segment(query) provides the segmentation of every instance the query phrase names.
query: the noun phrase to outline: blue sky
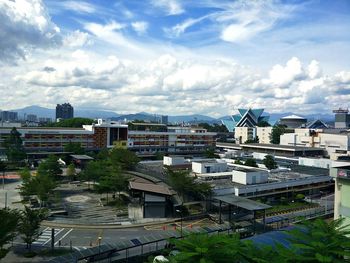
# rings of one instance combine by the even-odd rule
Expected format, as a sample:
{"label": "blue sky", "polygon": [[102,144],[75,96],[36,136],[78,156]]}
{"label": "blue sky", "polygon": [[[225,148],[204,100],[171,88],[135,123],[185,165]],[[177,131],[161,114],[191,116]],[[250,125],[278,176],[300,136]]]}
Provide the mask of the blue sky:
{"label": "blue sky", "polygon": [[113,110],[119,113],[144,111],[165,114],[186,114],[197,113],[219,116],[233,113],[238,107],[263,107],[270,112],[292,111],[302,114],[319,112],[328,113],[335,107],[347,107],[350,96],[350,0],[279,1],[275,0],[238,1],[212,0],[195,1],[167,0],[90,1],[17,0],[0,2],[0,48],[0,64],[3,76],[0,88],[7,96],[0,104],[0,108],[15,108],[35,104],[52,107],[57,103],[68,101],[77,107]]}

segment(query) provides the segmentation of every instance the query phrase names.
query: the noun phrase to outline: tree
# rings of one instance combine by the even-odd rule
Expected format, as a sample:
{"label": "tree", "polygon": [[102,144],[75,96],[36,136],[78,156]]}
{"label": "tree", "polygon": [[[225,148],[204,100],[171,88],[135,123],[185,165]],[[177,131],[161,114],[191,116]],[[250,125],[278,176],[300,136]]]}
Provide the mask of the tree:
{"label": "tree", "polygon": [[244,142],[245,144],[254,143],[259,143],[259,137],[257,136],[253,139],[249,139]]}
{"label": "tree", "polygon": [[238,160],[235,160],[234,164],[243,165],[243,162],[241,160],[237,159]]}
{"label": "tree", "polygon": [[76,175],[76,170],[74,164],[70,164],[69,166],[68,164],[67,171],[67,176],[72,180],[70,181],[74,180],[74,179]]}
{"label": "tree", "polygon": [[0,172],[2,172],[3,182],[4,184],[4,178],[7,165],[6,163],[1,160],[0,161]]}
{"label": "tree", "polygon": [[85,152],[84,148],[82,148],[80,143],[70,142],[64,146],[64,151],[66,152],[70,152],[74,154],[85,154]]}
{"label": "tree", "polygon": [[167,169],[167,174],[169,181],[169,183],[174,190],[178,193],[180,197],[181,197],[183,201],[186,194],[187,195],[200,199],[204,199],[212,194],[212,189],[210,185],[210,184],[203,182],[197,182],[193,176],[190,176],[188,171],[176,171],[169,169]]}
{"label": "tree", "polygon": [[210,236],[203,234],[193,234],[181,240],[174,239],[169,242],[175,245],[179,253],[174,256],[170,256],[171,262],[183,263],[194,262],[208,263],[245,262],[246,257],[245,255],[246,250],[240,241],[239,235],[210,235]]}
{"label": "tree", "polygon": [[266,121],[261,121],[259,122],[258,122],[257,126],[260,127],[270,127],[271,125]]}
{"label": "tree", "polygon": [[110,167],[109,169],[110,164],[108,161],[104,160],[105,161],[99,160],[94,161],[88,162],[86,166],[84,171],[81,173],[83,178],[84,179],[88,181],[92,181],[91,180],[95,182],[99,180],[102,177],[110,173]]}
{"label": "tree", "polygon": [[295,262],[299,263],[306,262],[349,262],[350,254],[350,230],[348,230],[348,226],[342,226],[344,219],[340,219],[328,222],[322,219],[317,219],[313,221],[304,221],[302,225],[287,232],[292,237],[288,238],[291,243],[291,248],[287,248],[279,247],[279,252],[282,257],[288,260],[288,262]]}
{"label": "tree", "polygon": [[31,177],[31,175],[30,171],[27,167],[25,168],[19,172],[21,178],[23,182],[29,181]]}
{"label": "tree", "polygon": [[246,166],[254,167],[258,167],[258,166],[255,159],[251,158],[250,158],[246,159],[246,160],[244,164]]}
{"label": "tree", "polygon": [[11,210],[7,208],[2,208],[4,209],[0,209],[0,259],[6,255],[7,251],[4,251],[3,247],[11,241],[16,235],[17,228],[18,224],[18,220],[19,214],[17,210]]}
{"label": "tree", "polygon": [[37,170],[38,175],[43,175],[45,174],[52,177],[54,179],[59,179],[62,174],[62,171],[58,162],[58,157],[57,157],[54,155],[50,155],[46,160],[39,164],[38,171]]}
{"label": "tree", "polygon": [[206,158],[220,158],[218,154],[216,154],[215,149],[214,147],[209,147],[211,148],[207,148],[205,152],[205,154],[204,152]]}
{"label": "tree", "polygon": [[23,235],[22,237],[23,241],[27,244],[27,248],[31,251],[31,244],[38,238],[39,234],[40,226],[40,222],[44,219],[46,215],[44,211],[45,210],[38,210],[30,209],[27,205],[23,211],[21,211],[21,215],[19,221],[19,232]]}
{"label": "tree", "polygon": [[263,158],[263,163],[266,167],[266,168],[270,170],[275,169],[278,167],[276,162],[273,156],[269,155],[266,155],[264,159]]}
{"label": "tree", "polygon": [[7,157],[10,162],[18,162],[23,160],[27,157],[24,150],[23,143],[21,138],[21,134],[19,133],[15,127],[11,130],[9,137],[4,141],[5,152]]}
{"label": "tree", "polygon": [[273,125],[272,131],[270,137],[270,143],[275,144],[279,144],[280,142],[280,136],[284,134],[285,132],[285,126],[281,125],[275,125],[274,127]]}
{"label": "tree", "polygon": [[120,148],[115,148],[110,151],[110,159],[113,166],[120,166],[122,170],[132,170],[136,165],[139,161],[139,159],[134,152],[132,152],[126,149]]}
{"label": "tree", "polygon": [[52,123],[47,124],[47,127],[67,127],[76,128],[80,128],[84,125],[90,125],[94,123],[94,120],[92,119],[86,118],[82,118],[79,117],[75,118],[65,119],[58,122]]}

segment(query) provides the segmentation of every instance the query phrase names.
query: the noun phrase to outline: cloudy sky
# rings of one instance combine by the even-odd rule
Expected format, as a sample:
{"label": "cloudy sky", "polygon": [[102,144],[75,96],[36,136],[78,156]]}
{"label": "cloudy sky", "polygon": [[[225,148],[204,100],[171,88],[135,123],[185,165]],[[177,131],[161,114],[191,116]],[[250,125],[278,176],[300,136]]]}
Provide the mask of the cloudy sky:
{"label": "cloudy sky", "polygon": [[350,0],[292,0],[286,1],[270,0],[229,0],[123,0],[68,1],[60,0],[0,0],[0,109],[14,109],[32,105],[38,105],[52,108],[58,103],[69,102],[76,107],[112,110],[118,113],[147,112],[173,115],[199,113],[217,117],[233,113],[238,107],[262,107],[271,112],[282,112],[291,111],[302,114],[321,112],[330,113],[332,108],[350,106]]}

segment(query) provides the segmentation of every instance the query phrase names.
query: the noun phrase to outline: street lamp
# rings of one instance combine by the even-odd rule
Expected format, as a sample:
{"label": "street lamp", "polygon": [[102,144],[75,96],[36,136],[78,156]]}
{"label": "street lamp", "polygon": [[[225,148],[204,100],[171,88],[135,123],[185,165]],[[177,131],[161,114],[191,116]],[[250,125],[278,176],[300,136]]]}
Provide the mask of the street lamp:
{"label": "street lamp", "polygon": [[181,226],[180,230],[181,238],[183,237],[183,218],[182,211],[178,209],[176,209],[176,212],[180,214],[181,218],[181,222],[180,220],[181,224]]}
{"label": "street lamp", "polygon": [[102,238],[100,235],[98,238],[99,250],[99,255],[100,253],[100,247]]}

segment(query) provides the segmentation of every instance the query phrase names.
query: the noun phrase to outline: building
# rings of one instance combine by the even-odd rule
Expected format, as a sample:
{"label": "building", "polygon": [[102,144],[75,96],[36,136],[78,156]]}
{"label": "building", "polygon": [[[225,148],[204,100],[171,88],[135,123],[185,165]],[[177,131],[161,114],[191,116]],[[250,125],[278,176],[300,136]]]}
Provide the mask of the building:
{"label": "building", "polygon": [[[129,130],[128,125],[112,121],[108,122],[100,119],[97,124],[89,125],[85,125],[81,128],[73,128],[23,127],[16,127],[23,141],[24,149],[28,152],[38,152],[42,151],[53,152],[62,152],[65,146],[70,142],[80,143],[83,148],[89,151],[115,147],[127,148],[135,152],[140,156],[154,156],[157,152],[164,153],[186,154],[199,153],[203,153],[208,147],[215,146],[215,137],[216,133],[208,133],[205,129],[185,127],[171,127],[161,126],[161,131],[153,130]],[[4,125],[7,127],[0,127],[0,152],[5,150],[1,142],[8,137],[13,126]]]}
{"label": "building", "polygon": [[162,115],[161,118],[161,124],[163,124],[167,125],[168,123],[168,115]]}
{"label": "building", "polygon": [[29,114],[26,116],[26,120],[29,122],[37,122],[37,115],[33,114]]}
{"label": "building", "polygon": [[256,136],[257,136],[259,140],[258,142],[262,144],[270,144],[270,138],[272,131],[273,127],[256,127]]}
{"label": "building", "polygon": [[295,115],[292,115],[284,117],[279,120],[279,124],[282,125],[286,126],[288,128],[298,128],[307,123],[307,119],[303,117]]}
{"label": "building", "polygon": [[217,159],[206,159],[208,160],[204,160],[192,161],[192,172],[196,174],[216,173],[219,173],[226,172],[228,168],[227,163],[224,161],[219,160],[221,159],[215,160]]}
{"label": "building", "polygon": [[317,119],[318,120],[314,120],[309,122],[304,125],[303,125],[299,128],[315,129],[325,129],[329,128],[329,125],[328,125],[322,121]]}
{"label": "building", "polygon": [[215,147],[215,137],[216,133],[208,132],[205,129],[188,127],[166,127],[165,125],[166,131],[148,130],[129,130],[128,135],[128,148],[141,156],[152,156],[158,152],[170,154],[189,154],[202,153],[209,147]]}
{"label": "building", "polygon": [[254,127],[235,127],[235,139],[236,143],[242,144],[240,143],[245,143],[250,140],[254,140],[256,137],[256,128]]}
{"label": "building", "polygon": [[52,121],[52,119],[51,118],[43,117],[39,117],[38,120],[39,122],[44,124],[49,123],[53,122]]}
{"label": "building", "polygon": [[258,125],[258,123],[264,122],[268,122],[269,118],[269,116],[262,116],[264,109],[254,109],[248,108],[250,109],[238,109],[238,114],[234,115],[229,119],[222,120],[222,124],[225,125],[229,132],[234,132],[236,127],[254,127]]}
{"label": "building", "polygon": [[61,119],[69,119],[74,117],[74,109],[69,103],[65,103],[63,104],[57,104],[56,109],[56,120]]}
{"label": "building", "polygon": [[330,171],[331,176],[335,178],[335,183],[334,204],[334,219],[344,218],[344,225],[350,225],[350,166],[348,165],[346,166],[342,166],[331,168],[331,173]]}
{"label": "building", "polygon": [[348,132],[344,132],[340,129],[319,129],[315,130],[307,129],[295,129],[295,132],[281,135],[280,140],[280,145],[284,145],[306,147],[313,147],[325,149],[326,153],[331,159],[335,159],[342,155],[346,155],[350,154],[350,137]]}
{"label": "building", "polygon": [[18,114],[17,112],[5,111],[1,111],[0,113],[0,117],[1,121],[6,122],[13,122],[18,120]]}
{"label": "building", "polygon": [[350,128],[350,116],[349,111],[348,109],[344,109],[340,108],[332,111],[335,113],[335,128]]}
{"label": "building", "polygon": [[265,170],[253,168],[241,165],[235,165],[235,167],[233,171],[232,172],[232,182],[244,185],[250,185],[266,183],[268,182],[269,173]]}

